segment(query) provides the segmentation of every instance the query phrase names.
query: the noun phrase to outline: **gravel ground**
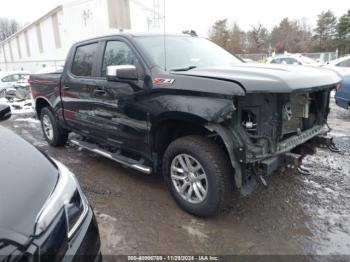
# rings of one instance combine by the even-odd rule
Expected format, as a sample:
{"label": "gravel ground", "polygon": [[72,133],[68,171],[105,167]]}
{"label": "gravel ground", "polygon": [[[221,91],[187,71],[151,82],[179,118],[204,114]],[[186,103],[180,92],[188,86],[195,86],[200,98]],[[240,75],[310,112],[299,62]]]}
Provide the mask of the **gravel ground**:
{"label": "gravel ground", "polygon": [[268,179],[269,186],[265,188],[261,186],[249,197],[243,198],[237,193],[234,200],[234,208],[230,213],[211,219],[198,219],[184,212],[177,207],[160,178],[141,174],[126,169],[111,161],[68,144],[65,148],[56,148],[48,147],[42,136],[39,121],[32,118],[30,113],[15,115],[12,119],[1,124],[11,129],[33,144],[65,164],[76,174],[96,213],[102,240],[102,251],[104,255],[123,254],[272,254],[317,254],[350,255],[350,132],[350,112],[337,107],[332,100],[332,109],[329,121],[336,144],[343,152],[334,153],[320,147],[315,154],[304,159],[304,165],[311,169],[312,175],[305,177],[290,172],[278,173]]}

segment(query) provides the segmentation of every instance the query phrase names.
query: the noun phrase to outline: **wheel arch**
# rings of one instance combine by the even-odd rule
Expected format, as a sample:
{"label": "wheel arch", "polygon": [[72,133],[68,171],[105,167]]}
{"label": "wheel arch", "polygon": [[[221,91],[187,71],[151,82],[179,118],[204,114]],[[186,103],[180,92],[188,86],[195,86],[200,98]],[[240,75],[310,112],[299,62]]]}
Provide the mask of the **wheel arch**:
{"label": "wheel arch", "polygon": [[235,170],[235,172],[234,177],[237,188],[241,188],[243,183],[243,179],[241,166],[240,163],[237,158],[236,153],[237,150],[243,150],[243,146],[239,141],[239,140],[235,138],[234,134],[227,128],[226,128],[221,125],[212,123],[208,123],[205,127],[212,132],[214,132],[218,134],[222,140],[226,149],[226,152],[229,157],[232,166]]}
{"label": "wheel arch", "polygon": [[41,112],[44,107],[50,107],[48,108],[52,109],[52,105],[51,103],[47,98],[43,97],[37,97],[35,100],[35,111],[38,118],[40,118],[40,116]]}
{"label": "wheel arch", "polygon": [[207,122],[204,118],[194,114],[183,112],[167,112],[158,116],[156,121],[152,122],[151,126],[150,135],[150,139],[152,151],[157,153],[158,155],[162,155],[169,144],[175,139],[181,136],[195,133],[199,134],[207,131],[208,130],[204,127]]}
{"label": "wheel arch", "polygon": [[213,139],[215,143],[222,147],[229,159],[232,167],[235,169],[234,176],[236,187],[241,189],[242,183],[242,173],[240,165],[235,154],[235,150],[237,149],[238,145],[229,130],[220,124],[212,123],[201,117],[190,113],[181,113],[171,114],[169,111],[169,114],[165,114],[160,120],[153,124],[151,130],[151,142],[152,152],[157,153],[157,159],[161,159],[166,149],[172,141],[180,137],[190,135],[202,135]]}

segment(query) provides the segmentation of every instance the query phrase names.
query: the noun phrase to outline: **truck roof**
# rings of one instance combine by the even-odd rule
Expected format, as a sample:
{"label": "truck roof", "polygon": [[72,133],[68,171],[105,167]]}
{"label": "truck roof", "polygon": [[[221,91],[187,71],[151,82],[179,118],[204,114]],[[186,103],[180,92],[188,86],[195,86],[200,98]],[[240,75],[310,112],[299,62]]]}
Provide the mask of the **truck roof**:
{"label": "truck roof", "polygon": [[[98,36],[86,39],[79,41],[74,44],[75,45],[95,40],[97,40],[105,38],[115,37],[119,36],[127,38],[130,38],[144,36],[151,36],[149,37],[155,36],[153,37],[160,36],[164,36],[164,34],[162,33],[156,33],[138,32],[119,32],[121,33],[110,34]],[[195,37],[188,34],[178,34],[172,33],[174,34],[165,34],[165,36],[172,36],[191,37]]]}

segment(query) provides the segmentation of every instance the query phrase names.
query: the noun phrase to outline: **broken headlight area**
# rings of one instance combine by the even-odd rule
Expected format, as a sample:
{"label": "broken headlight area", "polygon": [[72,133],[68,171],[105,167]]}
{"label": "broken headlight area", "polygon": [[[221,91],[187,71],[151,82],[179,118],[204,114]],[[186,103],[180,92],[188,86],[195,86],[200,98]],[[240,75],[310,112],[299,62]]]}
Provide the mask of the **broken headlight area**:
{"label": "broken headlight area", "polygon": [[258,117],[258,113],[253,108],[251,109],[246,109],[242,110],[242,121],[241,123],[243,127],[247,130],[247,132],[253,135],[257,135],[258,127],[258,121],[257,123]]}
{"label": "broken headlight area", "polygon": [[311,100],[309,94],[301,94],[299,95],[294,95],[290,96],[290,100],[283,104],[282,109],[282,121],[283,121],[281,134],[283,138],[283,136],[293,133],[300,133],[303,129],[303,119],[308,119],[310,116],[310,108]]}
{"label": "broken headlight area", "polygon": [[238,106],[239,110],[235,129],[246,145],[246,159],[254,162],[266,156],[281,153],[280,151],[286,151],[303,143],[314,136],[318,135],[326,121],[329,111],[329,99],[330,89],[322,89],[324,90],[314,92],[291,94],[253,94],[243,97],[238,100]]}
{"label": "broken headlight area", "polygon": [[54,161],[58,168],[59,172],[59,177],[56,186],[37,217],[35,229],[35,236],[38,236],[45,232],[52,222],[62,209],[64,209],[68,233],[67,237],[70,239],[77,230],[84,219],[88,211],[88,203],[86,198],[82,191],[78,182],[74,175],[64,165],[57,161]]}

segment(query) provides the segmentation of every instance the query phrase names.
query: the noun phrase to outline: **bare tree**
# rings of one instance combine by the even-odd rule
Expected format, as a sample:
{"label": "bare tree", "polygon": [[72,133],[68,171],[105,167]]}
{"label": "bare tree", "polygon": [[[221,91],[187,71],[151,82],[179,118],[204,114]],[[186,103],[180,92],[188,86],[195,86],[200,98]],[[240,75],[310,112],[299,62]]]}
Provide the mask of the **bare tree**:
{"label": "bare tree", "polygon": [[230,53],[235,53],[240,54],[245,52],[246,48],[246,33],[242,30],[241,29],[237,23],[235,22],[232,27],[230,31],[229,29],[229,36],[228,51],[232,52]]}
{"label": "bare tree", "polygon": [[274,49],[279,53],[286,51],[293,53],[301,53],[327,51],[333,50],[338,47],[341,54],[350,53],[350,10],[338,19],[334,15],[330,10],[318,14],[317,26],[312,30],[306,19],[295,20],[291,20],[287,18],[282,19],[279,24],[272,29],[271,33],[261,24],[255,25],[248,31],[241,30],[238,24],[234,23],[230,26],[227,19],[217,20],[209,31],[209,37],[211,40],[232,53],[267,53],[270,49],[270,47]]}
{"label": "bare tree", "polygon": [[306,20],[299,20],[301,21],[293,20],[289,20],[287,17],[281,20],[278,26],[274,27],[271,33],[271,45],[276,49],[277,53],[281,53],[285,51],[292,52],[309,52],[310,50],[311,41],[312,33],[310,27],[306,22]]}
{"label": "bare tree", "polygon": [[263,25],[259,23],[258,25],[254,25],[250,31],[249,30],[247,34],[248,42],[248,49],[249,53],[266,53],[268,50],[268,45],[270,36],[268,31]]}
{"label": "bare tree", "polygon": [[209,39],[211,40],[222,47],[228,50],[228,46],[230,41],[230,35],[227,24],[227,19],[222,19],[224,20],[217,20],[214,24],[209,31]]}
{"label": "bare tree", "polygon": [[5,18],[0,18],[0,41],[2,41],[4,40],[16,32],[20,29],[20,25],[19,24],[16,20]]}

